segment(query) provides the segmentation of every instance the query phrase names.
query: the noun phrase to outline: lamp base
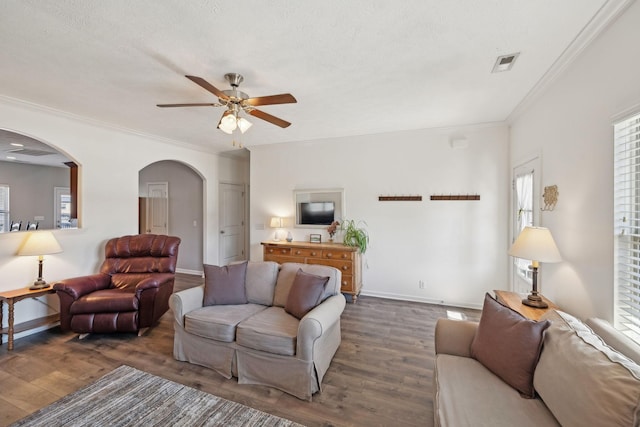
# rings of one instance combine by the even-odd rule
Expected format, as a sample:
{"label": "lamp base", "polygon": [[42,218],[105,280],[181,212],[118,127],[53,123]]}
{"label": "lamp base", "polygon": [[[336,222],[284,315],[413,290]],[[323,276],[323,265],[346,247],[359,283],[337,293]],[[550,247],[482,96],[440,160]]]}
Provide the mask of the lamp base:
{"label": "lamp base", "polygon": [[531,294],[526,298],[521,301],[525,305],[536,308],[548,308],[548,304],[542,300],[542,298],[538,295]]}
{"label": "lamp base", "polygon": [[36,290],[45,289],[50,287],[50,285],[43,280],[41,279],[39,279],[35,281],[32,286],[29,287],[30,290]]}

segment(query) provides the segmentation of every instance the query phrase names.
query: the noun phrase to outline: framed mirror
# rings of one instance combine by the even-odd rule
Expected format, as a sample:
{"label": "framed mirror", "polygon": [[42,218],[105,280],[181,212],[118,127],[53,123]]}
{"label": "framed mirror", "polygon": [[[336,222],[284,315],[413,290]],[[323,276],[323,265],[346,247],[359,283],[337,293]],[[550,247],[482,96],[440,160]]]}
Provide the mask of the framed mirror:
{"label": "framed mirror", "polygon": [[325,228],[335,220],[341,222],[345,216],[344,203],[344,189],[315,189],[313,190],[294,190],[295,216],[295,222],[294,226],[298,228]]}

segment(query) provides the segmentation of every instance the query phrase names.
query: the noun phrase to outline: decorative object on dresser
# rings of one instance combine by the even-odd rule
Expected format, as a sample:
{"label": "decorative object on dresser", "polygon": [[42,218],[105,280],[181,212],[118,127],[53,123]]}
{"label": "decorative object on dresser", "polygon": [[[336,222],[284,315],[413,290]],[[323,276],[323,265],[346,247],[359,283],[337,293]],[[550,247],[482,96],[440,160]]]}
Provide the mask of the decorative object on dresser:
{"label": "decorative object on dresser", "polygon": [[43,255],[55,254],[62,252],[62,249],[55,237],[50,231],[36,231],[28,234],[18,251],[18,255],[25,256],[38,256],[38,278],[29,289],[34,290],[47,288],[50,286],[43,278]]}
{"label": "decorative object on dresser", "polygon": [[366,253],[369,243],[369,235],[365,227],[366,223],[363,221],[358,221],[345,219],[341,224],[341,228],[344,232],[343,239],[343,244],[347,246],[357,247],[362,254]]}
{"label": "decorative object on dresser", "polygon": [[327,265],[337,268],[342,272],[341,287],[341,293],[352,295],[352,301],[355,303],[362,287],[362,268],[361,253],[357,247],[351,247],[336,243],[315,243],[295,241],[291,242],[262,242],[263,248],[263,261],[274,261],[280,264],[287,262]]}
{"label": "decorative object on dresser", "polygon": [[530,267],[533,271],[532,278],[532,292],[528,297],[522,300],[522,303],[529,306],[539,308],[547,308],[548,306],[542,299],[538,293],[537,280],[539,262],[546,262],[553,263],[563,261],[551,234],[547,228],[541,227],[532,227],[528,226],[523,229],[511,247],[508,252],[510,256],[533,261]]}
{"label": "decorative object on dresser", "polygon": [[280,239],[280,230],[283,226],[283,218],[279,217],[272,217],[270,221],[270,227],[276,229],[274,233],[274,237],[273,240],[275,241],[279,241]]}
{"label": "decorative object on dresser", "polygon": [[310,238],[309,239],[310,243],[321,243],[321,234],[310,234]]}
{"label": "decorative object on dresser", "polygon": [[329,235],[329,242],[333,242],[334,241],[334,237],[338,230],[339,225],[340,227],[340,222],[335,220],[327,227],[327,231]]}

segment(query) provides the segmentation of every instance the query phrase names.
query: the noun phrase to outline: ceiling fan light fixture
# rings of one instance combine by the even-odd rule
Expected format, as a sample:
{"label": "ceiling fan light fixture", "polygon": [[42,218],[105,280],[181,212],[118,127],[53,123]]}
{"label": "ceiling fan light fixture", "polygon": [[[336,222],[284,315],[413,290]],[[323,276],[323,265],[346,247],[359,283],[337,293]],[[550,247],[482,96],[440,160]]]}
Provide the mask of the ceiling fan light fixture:
{"label": "ceiling fan light fixture", "polygon": [[236,118],[234,114],[226,114],[221,120],[219,125],[219,129],[228,134],[231,134],[237,127],[237,122]]}
{"label": "ceiling fan light fixture", "polygon": [[252,125],[253,124],[246,119],[242,117],[239,117],[237,120],[237,125],[241,132],[241,133],[245,133]]}

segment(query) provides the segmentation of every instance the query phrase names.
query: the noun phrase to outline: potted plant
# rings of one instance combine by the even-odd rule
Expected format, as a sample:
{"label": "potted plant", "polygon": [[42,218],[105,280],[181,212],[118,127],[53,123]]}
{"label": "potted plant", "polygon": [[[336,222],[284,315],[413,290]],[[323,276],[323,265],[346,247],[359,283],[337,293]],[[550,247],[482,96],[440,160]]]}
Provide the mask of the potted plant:
{"label": "potted plant", "polygon": [[348,220],[344,220],[341,225],[341,229],[343,232],[343,244],[352,247],[358,247],[362,255],[366,252],[369,242],[369,236],[367,230],[363,227],[367,225],[362,221]]}

